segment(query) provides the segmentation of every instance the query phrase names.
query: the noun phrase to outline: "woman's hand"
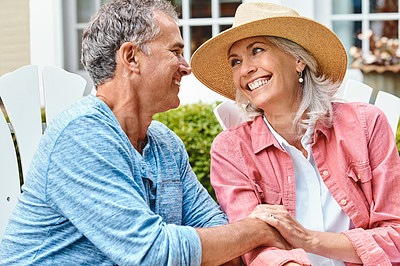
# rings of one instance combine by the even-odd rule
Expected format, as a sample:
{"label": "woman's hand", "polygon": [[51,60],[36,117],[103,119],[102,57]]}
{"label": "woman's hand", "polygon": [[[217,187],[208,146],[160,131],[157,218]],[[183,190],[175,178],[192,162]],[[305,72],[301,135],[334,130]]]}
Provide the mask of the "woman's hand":
{"label": "woman's hand", "polygon": [[258,218],[278,230],[282,237],[294,248],[302,248],[307,252],[334,259],[346,262],[357,263],[362,263],[350,241],[345,235],[337,233],[312,231],[305,228],[291,216],[285,207],[281,205],[258,205],[249,217]]}
{"label": "woman's hand", "polygon": [[251,217],[260,219],[265,222],[277,229],[285,240],[294,248],[302,248],[309,251],[309,247],[314,243],[311,242],[315,239],[312,231],[305,228],[291,216],[285,207],[281,205],[258,205],[255,209],[250,216]]}

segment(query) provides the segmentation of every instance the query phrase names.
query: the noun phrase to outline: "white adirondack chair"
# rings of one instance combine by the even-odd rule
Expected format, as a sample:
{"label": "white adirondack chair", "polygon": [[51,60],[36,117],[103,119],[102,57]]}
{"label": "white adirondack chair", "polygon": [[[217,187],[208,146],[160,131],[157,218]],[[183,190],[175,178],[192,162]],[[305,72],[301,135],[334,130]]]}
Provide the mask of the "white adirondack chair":
{"label": "white adirondack chair", "polygon": [[[375,100],[374,105],[378,107],[383,111],[387,118],[394,134],[396,137],[396,133],[400,117],[400,98],[396,96],[389,93],[383,91],[379,91]],[[364,83],[352,80],[348,80],[344,92],[344,99],[349,102],[369,102],[373,91],[373,88]]]}
{"label": "white adirondack chair", "polygon": [[214,108],[214,113],[223,130],[227,130],[226,129],[242,123],[246,121],[247,119],[245,112],[233,101],[228,99],[223,102]]}
{"label": "white adirondack chair", "polygon": [[368,103],[372,94],[373,90],[373,88],[366,84],[358,81],[353,80],[349,79],[351,80],[348,80],[345,86],[343,97],[346,101],[351,102],[364,102]]}
{"label": "white adirondack chair", "polygon": [[[78,75],[70,73],[60,68],[47,66],[42,68],[34,65],[28,65],[20,68],[13,72],[4,75],[0,77],[0,95],[10,122],[8,125],[4,117],[0,112],[0,232],[0,238],[2,237],[10,215],[17,201],[18,196],[20,193],[20,186],[19,167],[22,167],[22,175],[25,176],[38,145],[44,129],[41,118],[41,100],[40,92],[43,91],[46,122],[47,124],[59,113],[71,104],[82,97],[86,86],[86,81]],[[19,152],[20,160],[20,166],[18,164],[16,152],[12,136],[12,132],[14,133]]]}
{"label": "white adirondack chair", "polygon": [[385,114],[387,118],[395,136],[396,136],[396,134],[400,117],[400,98],[387,92],[379,91],[376,98],[375,103],[374,105],[380,108]]}
{"label": "white adirondack chair", "polygon": [[[214,114],[224,130],[231,127],[235,126],[248,120],[243,113],[242,109],[231,100],[226,100],[217,106],[214,110]],[[400,98],[394,95],[385,92],[379,91],[375,103],[385,114],[388,120],[395,136],[396,134],[400,116]],[[373,89],[369,86],[356,80],[348,79],[344,89],[343,96],[344,99],[349,102],[369,102]]]}

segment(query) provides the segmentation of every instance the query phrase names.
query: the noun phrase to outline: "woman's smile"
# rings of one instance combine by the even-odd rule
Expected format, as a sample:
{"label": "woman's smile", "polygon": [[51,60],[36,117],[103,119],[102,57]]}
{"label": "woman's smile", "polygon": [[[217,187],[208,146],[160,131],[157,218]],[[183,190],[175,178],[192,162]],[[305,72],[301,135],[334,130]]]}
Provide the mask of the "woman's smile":
{"label": "woman's smile", "polygon": [[264,86],[264,85],[268,84],[271,78],[271,76],[270,76],[266,78],[257,79],[254,81],[247,84],[247,89],[251,91],[253,91],[259,88]]}

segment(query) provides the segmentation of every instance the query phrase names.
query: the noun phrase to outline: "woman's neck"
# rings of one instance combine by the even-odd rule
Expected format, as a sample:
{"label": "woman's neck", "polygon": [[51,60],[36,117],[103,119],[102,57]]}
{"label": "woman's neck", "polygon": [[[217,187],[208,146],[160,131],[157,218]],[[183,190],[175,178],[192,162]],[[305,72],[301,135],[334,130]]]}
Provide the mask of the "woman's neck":
{"label": "woman's neck", "polygon": [[[294,125],[293,122],[295,120],[296,114],[295,112],[277,113],[270,114],[263,112],[268,122],[275,131],[291,145],[302,151],[304,155],[306,153],[301,143],[301,138],[305,133],[305,129],[303,129],[299,133],[297,125]],[[304,114],[303,117],[304,119]]]}

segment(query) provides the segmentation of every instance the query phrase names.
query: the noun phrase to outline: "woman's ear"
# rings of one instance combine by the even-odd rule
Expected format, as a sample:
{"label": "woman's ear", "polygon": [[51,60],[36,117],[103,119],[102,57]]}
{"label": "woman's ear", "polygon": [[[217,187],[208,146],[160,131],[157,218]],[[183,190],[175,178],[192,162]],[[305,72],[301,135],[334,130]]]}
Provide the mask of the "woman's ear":
{"label": "woman's ear", "polygon": [[296,70],[297,72],[301,72],[305,69],[306,65],[306,63],[299,59],[298,58],[296,65]]}
{"label": "woman's ear", "polygon": [[124,42],[120,47],[117,56],[117,61],[120,61],[122,65],[137,73],[139,73],[139,65],[138,54],[139,50],[136,44],[129,42]]}

